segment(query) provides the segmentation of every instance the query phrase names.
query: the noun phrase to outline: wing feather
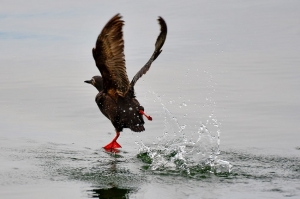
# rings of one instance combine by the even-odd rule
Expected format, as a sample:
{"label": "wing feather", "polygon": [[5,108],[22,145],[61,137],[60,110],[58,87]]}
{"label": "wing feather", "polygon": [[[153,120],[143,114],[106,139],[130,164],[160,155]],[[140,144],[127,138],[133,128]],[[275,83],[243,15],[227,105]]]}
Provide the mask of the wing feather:
{"label": "wing feather", "polygon": [[162,51],[162,46],[163,46],[166,39],[167,33],[167,27],[166,23],[162,17],[159,17],[158,20],[159,23],[161,28],[160,29],[161,32],[160,33],[156,41],[155,45],[155,49],[152,55],[148,61],[136,74],[133,78],[130,84],[131,88],[133,88],[138,79],[144,75],[149,69],[152,63],[159,55]]}
{"label": "wing feather", "polygon": [[104,92],[109,93],[115,93],[120,96],[124,97],[128,90],[130,86],[125,66],[124,45],[122,28],[124,23],[120,14],[117,14],[107,23],[101,32],[97,39],[95,48],[93,48],[93,56],[95,60],[97,68],[98,68],[103,78],[103,84]]}

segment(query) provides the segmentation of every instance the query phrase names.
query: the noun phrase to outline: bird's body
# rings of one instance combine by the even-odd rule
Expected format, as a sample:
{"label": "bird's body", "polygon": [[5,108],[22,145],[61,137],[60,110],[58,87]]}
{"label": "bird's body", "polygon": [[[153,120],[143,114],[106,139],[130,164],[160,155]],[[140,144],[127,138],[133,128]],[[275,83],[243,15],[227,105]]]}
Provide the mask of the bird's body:
{"label": "bird's body", "polygon": [[99,92],[97,95],[95,100],[98,106],[101,111],[112,123],[116,130],[116,131],[120,132],[125,128],[129,128],[133,131],[136,132],[140,132],[145,130],[144,126],[144,121],[142,116],[139,112],[140,110],[144,110],[144,109],[139,103],[136,98],[132,98],[128,96],[123,97],[119,97],[117,101],[114,100],[110,95],[103,92]]}
{"label": "bird's body", "polygon": [[97,68],[98,68],[102,76],[95,76],[90,80],[85,81],[85,82],[93,85],[99,92],[96,96],[95,100],[100,110],[112,123],[115,128],[117,134],[111,143],[103,147],[106,149],[112,149],[121,147],[116,141],[124,127],[125,128],[129,128],[135,132],[140,132],[145,130],[144,125],[143,115],[147,117],[147,119],[152,120],[152,118],[144,113],[144,109],[137,100],[134,91],[134,86],[138,79],[149,70],[152,62],[158,57],[162,50],[161,49],[167,36],[167,27],[165,22],[160,16],[158,20],[161,27],[161,32],[158,37],[155,46],[155,50],[148,62],[137,73],[134,77],[131,82],[129,82],[126,71],[124,53],[124,45],[122,29],[123,23],[119,14],[117,14],[107,23],[98,37],[95,48],[93,48],[93,56],[95,60]]}

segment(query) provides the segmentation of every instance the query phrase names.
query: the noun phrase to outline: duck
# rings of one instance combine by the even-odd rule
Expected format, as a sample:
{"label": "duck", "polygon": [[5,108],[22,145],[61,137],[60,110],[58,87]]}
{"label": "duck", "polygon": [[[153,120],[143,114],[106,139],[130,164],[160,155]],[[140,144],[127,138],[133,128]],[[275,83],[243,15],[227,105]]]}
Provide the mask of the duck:
{"label": "duck", "polygon": [[167,36],[167,26],[165,21],[162,17],[158,17],[158,22],[160,26],[160,32],[157,38],[154,51],[147,63],[138,71],[130,82],[127,75],[125,62],[123,32],[122,30],[124,23],[120,14],[115,14],[107,23],[102,30],[97,39],[95,46],[92,50],[92,54],[95,61],[96,66],[100,72],[101,76],[98,75],[94,76],[89,80],[84,81],[84,82],[92,85],[99,91],[95,98],[95,101],[98,107],[104,116],[110,120],[115,129],[116,134],[112,141],[103,147],[106,150],[114,150],[121,147],[117,140],[124,128],[128,128],[135,132],[141,132],[145,130],[143,116],[152,122],[152,117],[146,114],[143,107],[136,98],[134,87],[137,81],[149,70],[152,63],[160,55]]}

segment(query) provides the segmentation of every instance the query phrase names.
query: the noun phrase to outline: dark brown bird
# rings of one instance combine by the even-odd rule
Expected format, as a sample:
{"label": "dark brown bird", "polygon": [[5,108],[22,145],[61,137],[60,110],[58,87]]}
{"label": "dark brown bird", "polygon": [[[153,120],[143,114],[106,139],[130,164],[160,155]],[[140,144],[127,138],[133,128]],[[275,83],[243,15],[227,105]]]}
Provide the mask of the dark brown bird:
{"label": "dark brown bird", "polygon": [[123,34],[122,29],[124,22],[121,18],[120,14],[117,14],[105,25],[96,42],[96,46],[92,51],[96,65],[102,76],[95,76],[90,80],[85,81],[85,82],[93,85],[99,92],[96,96],[95,100],[100,110],[112,123],[116,131],[116,135],[112,142],[103,147],[108,150],[122,147],[116,142],[123,128],[129,128],[135,132],[140,132],[145,130],[144,125],[143,114],[147,119],[152,120],[152,118],[144,113],[144,107],[142,107],[136,98],[134,90],[134,86],[138,79],[148,71],[153,61],[159,56],[162,51],[161,49],[165,41],[167,34],[167,26],[163,18],[159,17],[158,21],[160,25],[160,33],[155,44],[155,49],[149,60],[137,73],[130,83],[127,76],[125,64],[124,47]]}

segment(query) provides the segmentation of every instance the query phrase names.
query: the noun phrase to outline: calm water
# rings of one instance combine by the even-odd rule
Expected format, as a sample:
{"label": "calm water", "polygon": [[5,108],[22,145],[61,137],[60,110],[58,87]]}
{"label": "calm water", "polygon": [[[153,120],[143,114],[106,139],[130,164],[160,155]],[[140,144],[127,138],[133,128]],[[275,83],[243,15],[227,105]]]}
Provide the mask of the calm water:
{"label": "calm water", "polygon": [[[123,1],[119,3],[107,1],[85,3],[80,1],[49,2],[29,1],[5,1],[0,7],[0,109],[0,198],[205,198],[300,198],[300,127],[299,123],[300,103],[299,55],[300,49],[300,1],[267,1],[173,1]],[[125,129],[118,141],[124,147],[116,154],[106,152],[101,148],[110,141],[115,133],[112,125],[99,111],[94,101],[96,90],[82,82],[98,74],[91,52],[97,36],[107,21],[117,13],[122,13],[125,21],[124,33],[126,62],[129,78],[133,77],[151,56],[159,29],[156,19],[160,15],[166,20],[168,27],[168,36],[162,53],[145,76],[136,85],[137,98],[153,118],[152,122],[146,121],[146,132],[134,133]]]}

